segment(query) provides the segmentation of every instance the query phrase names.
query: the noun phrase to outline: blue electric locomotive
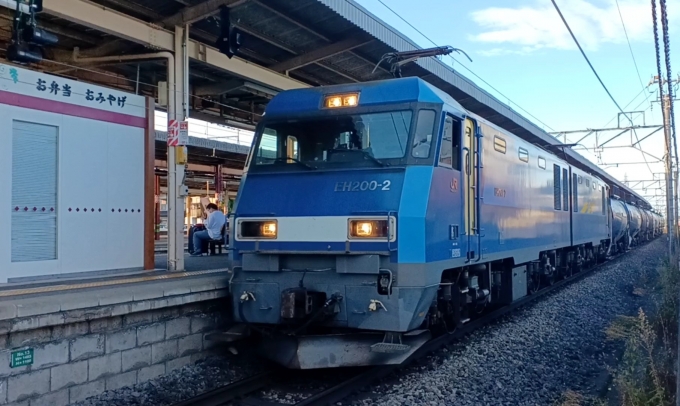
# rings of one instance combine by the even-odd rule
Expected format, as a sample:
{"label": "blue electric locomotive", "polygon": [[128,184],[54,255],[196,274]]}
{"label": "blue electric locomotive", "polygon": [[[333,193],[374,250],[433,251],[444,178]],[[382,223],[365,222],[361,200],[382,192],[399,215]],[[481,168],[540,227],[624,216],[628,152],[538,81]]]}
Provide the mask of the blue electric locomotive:
{"label": "blue electric locomotive", "polygon": [[[557,155],[529,143],[469,112],[448,95],[417,77],[390,80],[284,91],[272,99],[258,127],[231,218],[233,317],[245,331],[260,333],[262,353],[288,367],[302,369],[399,363],[439,331],[451,331],[487,309],[506,305],[604,258],[613,239],[608,185],[593,175],[569,165]],[[619,239],[627,230],[616,230]]]}

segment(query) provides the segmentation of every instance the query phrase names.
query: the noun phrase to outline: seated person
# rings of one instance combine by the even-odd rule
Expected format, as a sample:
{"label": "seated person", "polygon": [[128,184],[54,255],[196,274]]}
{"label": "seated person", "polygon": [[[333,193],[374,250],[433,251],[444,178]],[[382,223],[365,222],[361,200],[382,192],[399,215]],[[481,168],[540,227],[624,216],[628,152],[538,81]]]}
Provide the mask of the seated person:
{"label": "seated person", "polygon": [[202,248],[204,243],[212,239],[221,239],[221,229],[225,222],[225,216],[214,203],[209,203],[206,208],[207,214],[207,219],[205,223],[205,230],[197,231],[193,233],[193,243],[194,251],[190,255],[199,256],[202,254]]}

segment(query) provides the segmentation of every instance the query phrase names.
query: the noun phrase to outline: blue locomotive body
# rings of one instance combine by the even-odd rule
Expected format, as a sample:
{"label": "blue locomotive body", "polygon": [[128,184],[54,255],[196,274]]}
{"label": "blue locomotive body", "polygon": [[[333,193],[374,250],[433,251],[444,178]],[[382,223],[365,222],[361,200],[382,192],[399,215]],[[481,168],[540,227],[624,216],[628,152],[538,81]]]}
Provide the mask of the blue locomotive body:
{"label": "blue locomotive body", "polygon": [[[466,111],[450,96],[417,77],[374,82],[285,91],[274,97],[257,129],[231,219],[233,275],[230,281],[234,319],[257,330],[270,329],[276,338],[264,339],[265,354],[292,369],[398,363],[427,341],[438,326],[450,331],[485,309],[508,304],[563,276],[604,258],[612,242],[612,222],[623,219],[612,215],[608,186],[600,178],[573,167],[560,158]],[[619,240],[631,228],[626,223],[615,230]]]}

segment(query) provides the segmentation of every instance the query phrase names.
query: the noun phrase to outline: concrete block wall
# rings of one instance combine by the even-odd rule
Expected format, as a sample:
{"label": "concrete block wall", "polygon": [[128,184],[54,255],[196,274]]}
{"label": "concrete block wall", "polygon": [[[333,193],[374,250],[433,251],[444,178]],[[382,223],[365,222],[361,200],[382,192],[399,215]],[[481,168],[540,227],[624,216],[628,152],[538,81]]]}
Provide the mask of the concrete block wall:
{"label": "concrete block wall", "polygon": [[[203,358],[220,344],[205,340],[206,334],[221,328],[226,324],[222,317],[226,303],[223,298],[208,301],[114,316],[104,317],[20,331],[0,331],[0,364],[0,404],[16,406],[63,406],[77,402],[107,390],[113,390],[150,380]],[[10,368],[11,352],[28,348],[34,348],[34,361],[32,365],[14,368]]]}

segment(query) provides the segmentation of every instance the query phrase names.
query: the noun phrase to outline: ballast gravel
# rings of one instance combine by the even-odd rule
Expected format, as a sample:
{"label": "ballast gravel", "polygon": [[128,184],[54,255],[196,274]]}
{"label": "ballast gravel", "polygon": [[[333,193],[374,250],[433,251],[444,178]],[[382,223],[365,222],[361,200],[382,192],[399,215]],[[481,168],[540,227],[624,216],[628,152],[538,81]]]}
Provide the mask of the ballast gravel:
{"label": "ballast gravel", "polygon": [[[649,300],[632,293],[642,273],[652,271],[660,265],[667,241],[662,237],[602,267],[594,273],[527,306],[473,333],[464,339],[411,367],[397,373],[397,377],[366,389],[361,395],[344,401],[339,404],[392,406],[401,405],[453,405],[460,406],[513,405],[553,405],[567,390],[595,396],[606,381],[607,367],[619,345],[606,339],[604,330],[619,315],[632,315]],[[104,406],[171,405],[231,382],[262,372],[267,367],[253,356],[226,354],[207,358],[147,382],[103,393],[80,402],[75,406]],[[296,390],[272,388],[261,393],[261,398],[281,404],[293,404],[312,394],[300,387]],[[313,393],[318,385],[308,378],[305,386]]]}
{"label": "ballast gravel", "polygon": [[228,354],[213,354],[208,357],[159,377],[133,386],[105,392],[75,404],[77,406],[167,406],[183,401],[232,382],[254,375],[263,371],[263,367],[256,360],[246,356],[234,357]]}
{"label": "ballast gravel", "polygon": [[642,273],[652,271],[660,265],[667,241],[664,236],[632,251],[573,284],[548,295],[492,324],[474,332],[461,342],[431,357],[425,364],[408,368],[398,374],[397,378],[372,388],[361,396],[343,404],[392,406],[397,405],[495,405],[553,405],[569,390],[594,398],[607,382],[607,366],[620,344],[607,340],[605,330],[618,315],[634,315],[649,299],[632,294]]}

